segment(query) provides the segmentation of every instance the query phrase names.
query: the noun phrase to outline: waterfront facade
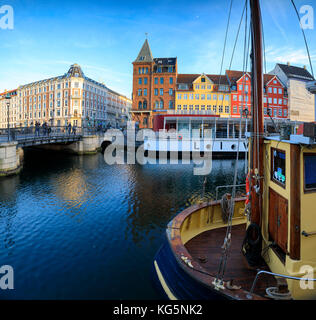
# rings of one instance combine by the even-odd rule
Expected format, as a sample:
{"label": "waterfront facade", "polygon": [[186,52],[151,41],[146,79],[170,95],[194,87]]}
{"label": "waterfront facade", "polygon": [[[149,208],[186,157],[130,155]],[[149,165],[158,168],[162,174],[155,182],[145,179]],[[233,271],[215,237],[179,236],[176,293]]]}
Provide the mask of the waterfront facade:
{"label": "waterfront facade", "polygon": [[[66,126],[70,123],[74,126],[99,126],[97,125],[117,127],[124,126],[129,118],[129,114],[131,107],[131,100],[124,96],[110,89],[103,84],[95,81],[85,76],[80,66],[74,63],[64,75],[19,86],[14,92],[10,101],[10,127],[32,126],[37,122],[41,124],[46,123],[52,126]],[[3,93],[0,100],[0,128],[7,128],[7,106]]]}
{"label": "waterfront facade", "polygon": [[[263,99],[264,107],[264,118],[283,119],[288,119],[288,100],[287,91],[277,76],[269,74],[264,74],[264,95]],[[231,91],[231,118],[239,118],[241,113],[245,116],[246,109],[249,115],[251,115],[251,74],[247,72],[228,70],[226,72],[227,79],[230,85]]]}
{"label": "waterfront facade", "polygon": [[133,101],[132,108],[132,112],[133,120],[137,123],[140,128],[153,128],[153,116],[156,114],[162,114],[174,109],[176,81],[177,77],[177,58],[153,58],[147,39],[146,39],[136,59],[133,63],[133,90],[132,97]]}
{"label": "waterfront facade", "polygon": [[203,74],[199,75],[195,74],[179,74],[177,78],[176,100],[175,103],[177,112],[185,114],[187,113],[196,114],[209,114],[218,115],[221,117],[230,117],[230,89],[227,80],[225,76],[220,77],[219,75],[207,75]]}
{"label": "waterfront facade", "polygon": [[288,96],[288,107],[289,119],[293,121],[301,121],[308,122],[315,121],[315,98],[314,94],[310,93],[306,87],[306,86],[310,81],[314,80],[313,76],[307,71],[305,65],[303,68],[295,66],[291,66],[289,62],[288,64],[276,64],[275,68],[269,73],[278,77],[283,85],[287,90]]}

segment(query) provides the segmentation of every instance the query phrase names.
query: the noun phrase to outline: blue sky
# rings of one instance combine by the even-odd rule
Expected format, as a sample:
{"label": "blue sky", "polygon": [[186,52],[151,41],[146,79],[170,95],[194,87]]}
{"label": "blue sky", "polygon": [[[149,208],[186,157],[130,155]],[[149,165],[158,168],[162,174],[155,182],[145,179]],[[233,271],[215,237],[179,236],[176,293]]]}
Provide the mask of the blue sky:
{"label": "blue sky", "polygon": [[[132,89],[132,62],[136,57],[144,41],[146,31],[154,57],[178,57],[178,73],[219,73],[230,0],[214,1],[159,0],[133,1],[91,1],[54,0],[39,1],[31,0],[17,1],[1,0],[0,5],[8,4],[14,8],[14,30],[0,30],[0,91],[13,88],[29,82],[64,74],[72,63],[80,64],[85,74],[89,77],[104,83],[110,88],[130,97]],[[261,0],[265,36],[267,71],[271,70],[277,62],[285,63],[289,61],[293,64],[301,66],[308,64],[303,37],[293,8],[289,0]],[[228,67],[244,1],[234,0],[223,70]],[[316,22],[314,28],[305,30],[315,73],[316,71]],[[244,26],[242,30],[231,69],[242,69]],[[311,5],[314,9],[314,15],[316,19],[316,1],[295,0],[298,9],[303,5]]]}

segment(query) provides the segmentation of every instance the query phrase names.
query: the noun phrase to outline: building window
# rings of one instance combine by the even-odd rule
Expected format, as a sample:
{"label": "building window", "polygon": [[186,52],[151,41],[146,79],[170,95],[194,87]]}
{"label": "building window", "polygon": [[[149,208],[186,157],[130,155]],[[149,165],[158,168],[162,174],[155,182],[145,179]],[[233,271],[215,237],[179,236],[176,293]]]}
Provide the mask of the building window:
{"label": "building window", "polygon": [[156,87],[154,90],[154,95],[158,96],[156,95],[158,95],[158,89]]}
{"label": "building window", "polygon": [[144,83],[146,86],[148,79],[146,76],[144,79]]}
{"label": "building window", "polygon": [[173,84],[173,78],[171,76],[169,79],[169,84]]}
{"label": "building window", "polygon": [[207,100],[211,100],[211,94],[207,94]]}
{"label": "building window", "polygon": [[198,100],[199,100],[199,94],[195,94],[195,99]]}
{"label": "building window", "polygon": [[142,78],[139,78],[138,80],[138,84],[141,85],[142,83]]}
{"label": "building window", "polygon": [[223,106],[221,104],[219,107],[219,112],[222,113],[223,111]]}
{"label": "building window", "polygon": [[279,95],[280,94],[282,94],[282,89],[280,87],[278,90]]}
{"label": "building window", "polygon": [[205,100],[205,94],[201,94],[201,100]]}
{"label": "building window", "polygon": [[174,107],[173,102],[171,99],[169,102],[169,109],[173,109]]}
{"label": "building window", "polygon": [[140,100],[138,104],[138,109],[142,109],[142,102]]}
{"label": "building window", "polygon": [[286,173],[285,169],[286,159],[285,151],[283,151],[273,148],[271,148],[271,180],[275,182],[285,188],[286,178]]}
{"label": "building window", "polygon": [[169,89],[169,95],[172,96],[173,94],[173,89]]}
{"label": "building window", "polygon": [[268,93],[272,93],[272,88],[270,86],[268,89]]}
{"label": "building window", "polygon": [[177,94],[177,99],[181,100],[182,96],[181,94]]}
{"label": "building window", "polygon": [[147,96],[147,89],[144,89],[144,96]]}
{"label": "building window", "polygon": [[163,90],[164,89],[160,88],[160,93],[161,97],[163,94]]}
{"label": "building window", "polygon": [[160,109],[163,109],[164,107],[164,105],[163,100],[160,100]]}
{"label": "building window", "polygon": [[155,77],[154,80],[154,84],[158,84],[158,77]]}
{"label": "building window", "polygon": [[199,89],[199,85],[197,85],[199,84],[195,85],[195,89]]}
{"label": "building window", "polygon": [[142,94],[142,89],[138,89],[138,96],[141,96]]}
{"label": "building window", "polygon": [[229,106],[225,106],[225,113],[229,113]]}
{"label": "building window", "polygon": [[143,109],[147,109],[147,102],[146,99],[143,103]]}
{"label": "building window", "polygon": [[277,94],[277,88],[273,88],[273,93],[276,94]]}
{"label": "building window", "polygon": [[188,96],[187,94],[184,94],[183,97],[184,100],[187,100]]}
{"label": "building window", "polygon": [[160,79],[160,84],[163,84],[164,82],[164,78],[162,76]]}
{"label": "building window", "polygon": [[168,67],[168,72],[171,72],[169,73],[173,72],[173,67]]}

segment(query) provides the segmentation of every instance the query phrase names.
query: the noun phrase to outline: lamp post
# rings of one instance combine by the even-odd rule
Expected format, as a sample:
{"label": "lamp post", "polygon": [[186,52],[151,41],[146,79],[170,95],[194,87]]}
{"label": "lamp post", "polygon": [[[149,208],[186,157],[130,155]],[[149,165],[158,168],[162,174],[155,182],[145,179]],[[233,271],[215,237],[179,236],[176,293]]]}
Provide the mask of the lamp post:
{"label": "lamp post", "polygon": [[8,137],[8,141],[10,141],[10,117],[9,119],[10,115],[9,110],[10,105],[10,101],[11,97],[9,93],[7,93],[5,97],[6,101],[7,109],[7,123]]}

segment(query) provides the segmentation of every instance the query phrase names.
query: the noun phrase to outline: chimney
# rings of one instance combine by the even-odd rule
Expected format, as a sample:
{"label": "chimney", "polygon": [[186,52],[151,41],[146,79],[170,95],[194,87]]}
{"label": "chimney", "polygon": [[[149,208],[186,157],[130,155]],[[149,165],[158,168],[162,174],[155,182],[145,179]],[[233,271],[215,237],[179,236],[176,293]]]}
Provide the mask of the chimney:
{"label": "chimney", "polygon": [[290,66],[290,62],[288,60],[287,65]]}

